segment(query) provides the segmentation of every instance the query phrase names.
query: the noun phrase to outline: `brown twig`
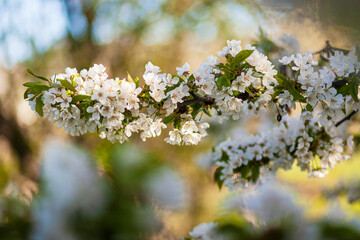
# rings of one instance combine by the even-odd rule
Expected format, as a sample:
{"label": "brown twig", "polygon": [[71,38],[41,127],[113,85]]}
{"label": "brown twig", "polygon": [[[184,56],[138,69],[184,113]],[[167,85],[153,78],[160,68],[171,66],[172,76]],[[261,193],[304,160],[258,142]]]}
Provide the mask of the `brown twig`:
{"label": "brown twig", "polygon": [[[193,99],[190,99],[178,104],[177,105],[178,112],[183,113],[185,113],[187,110],[187,106],[194,103],[200,103],[204,105],[205,106],[213,105],[215,102],[215,98],[209,97],[201,97],[191,92],[190,94],[193,96]],[[249,92],[245,92],[237,95],[236,98],[244,100],[247,100],[254,97],[256,95],[252,94],[247,93]]]}
{"label": "brown twig", "polygon": [[351,118],[357,111],[358,110],[353,110],[353,111],[338,122],[335,124],[335,127],[338,127],[339,126],[344,122],[351,119]]}
{"label": "brown twig", "polygon": [[[349,53],[349,50],[342,49],[334,47],[330,45],[329,41],[326,41],[326,46],[322,49],[316,52],[315,53],[315,54],[319,54],[322,59],[326,61],[330,61],[328,59],[335,54],[335,51],[339,51],[344,53],[345,55]],[[324,56],[325,55],[327,56]]]}
{"label": "brown twig", "polygon": [[211,105],[215,103],[215,99],[210,97],[200,97],[194,94],[194,95],[192,94],[194,98],[192,99],[187,100],[181,103],[178,103],[177,106],[178,112],[183,113],[185,113],[187,110],[187,106],[194,103],[203,103],[201,104],[208,106],[206,105]]}

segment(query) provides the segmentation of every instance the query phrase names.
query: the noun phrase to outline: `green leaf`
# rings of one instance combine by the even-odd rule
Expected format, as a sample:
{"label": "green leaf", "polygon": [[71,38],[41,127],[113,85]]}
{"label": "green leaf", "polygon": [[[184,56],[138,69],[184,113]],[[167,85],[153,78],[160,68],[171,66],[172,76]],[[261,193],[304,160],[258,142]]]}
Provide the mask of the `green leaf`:
{"label": "green leaf", "polygon": [[251,170],[251,179],[254,183],[257,182],[258,178],[259,180],[260,174],[260,167],[257,165],[253,165],[252,169]]}
{"label": "green leaf", "polygon": [[248,165],[242,165],[239,170],[240,170],[241,177],[245,179],[247,179],[249,175],[250,169],[249,163]]}
{"label": "green leaf", "polygon": [[232,65],[233,66],[237,66],[239,65],[252,54],[254,50],[243,50],[241,51],[237,54],[233,60]]}
{"label": "green leaf", "polygon": [[50,80],[44,77],[36,75],[37,74],[34,74],[32,70],[28,68],[27,71],[28,73],[35,77],[44,81],[45,81],[49,82]]}
{"label": "green leaf", "polygon": [[289,88],[289,91],[292,96],[293,96],[294,100],[301,102],[302,102],[306,103],[306,99],[302,96],[298,90],[296,90],[293,86]]}
{"label": "green leaf", "polygon": [[216,83],[218,87],[218,89],[222,89],[224,87],[230,87],[231,85],[231,84],[230,80],[225,77],[226,76],[222,76],[220,77],[219,77]]}
{"label": "green leaf", "polygon": [[164,118],[162,119],[164,120],[162,120],[164,124],[167,124],[172,122],[175,118],[175,116],[174,115],[170,115]]}
{"label": "green leaf", "polygon": [[353,98],[355,102],[359,102],[358,95],[358,86],[356,85],[350,85],[350,87],[349,91],[352,98]]}
{"label": "green leaf", "polygon": [[69,90],[74,91],[72,92],[76,92],[76,89],[74,87],[69,81],[65,80],[59,80],[62,86],[68,89]]}
{"label": "green leaf", "polygon": [[44,104],[41,98],[42,95],[41,95],[37,97],[36,102],[35,109],[37,113],[41,116],[43,116],[43,108]]}
{"label": "green leaf", "polygon": [[28,99],[29,98],[28,95],[30,94],[29,91],[31,89],[28,88],[24,93],[24,99]]}
{"label": "green leaf", "polygon": [[313,111],[313,107],[309,104],[306,105],[306,110],[312,112]]}
{"label": "green leaf", "polygon": [[285,76],[282,73],[278,72],[276,76],[275,77],[275,78],[280,86],[287,86],[291,85],[291,81]]}
{"label": "green leaf", "polygon": [[204,113],[210,117],[212,117],[211,113],[206,109],[204,107],[202,110]]}
{"label": "green leaf", "polygon": [[129,73],[127,71],[127,80],[130,82],[134,82],[134,81]]}
{"label": "green leaf", "polygon": [[195,77],[193,75],[192,73],[188,79],[188,82],[192,82],[195,81]]}
{"label": "green leaf", "polygon": [[74,103],[82,101],[86,101],[91,100],[91,96],[85,95],[76,95],[72,97],[72,102]]}
{"label": "green leaf", "polygon": [[218,161],[222,162],[226,162],[226,164],[229,160],[229,156],[226,151],[222,150],[222,155],[220,159]]}
{"label": "green leaf", "polygon": [[202,104],[200,103],[194,103],[189,105],[193,108],[192,109],[191,115],[194,119],[200,111],[202,107]]}
{"label": "green leaf", "polygon": [[350,94],[350,91],[351,85],[347,84],[342,86],[337,90],[337,93],[342,94],[340,95],[346,96]]}
{"label": "green leaf", "polygon": [[38,95],[42,92],[47,90],[51,87],[44,85],[36,85],[32,87],[30,87],[25,91],[24,95],[24,99],[27,99],[29,94]]}
{"label": "green leaf", "polygon": [[177,116],[176,116],[174,120],[174,128],[179,129],[181,124],[181,118]]}
{"label": "green leaf", "polygon": [[23,86],[28,87],[32,87],[40,85],[45,85],[41,82],[26,82],[28,83],[24,83]]}
{"label": "green leaf", "polygon": [[272,100],[273,100],[286,89],[286,87],[281,85],[276,85],[274,88],[274,93],[272,95]]}
{"label": "green leaf", "polygon": [[222,172],[222,170],[225,168],[221,166],[217,168],[214,173],[214,182],[218,184],[219,189],[221,190],[224,180],[221,180]]}
{"label": "green leaf", "polygon": [[134,80],[134,82],[136,85],[136,87],[139,87],[139,78],[137,76]]}
{"label": "green leaf", "polygon": [[59,88],[62,86],[59,84],[54,82],[50,84],[51,87],[55,88]]}

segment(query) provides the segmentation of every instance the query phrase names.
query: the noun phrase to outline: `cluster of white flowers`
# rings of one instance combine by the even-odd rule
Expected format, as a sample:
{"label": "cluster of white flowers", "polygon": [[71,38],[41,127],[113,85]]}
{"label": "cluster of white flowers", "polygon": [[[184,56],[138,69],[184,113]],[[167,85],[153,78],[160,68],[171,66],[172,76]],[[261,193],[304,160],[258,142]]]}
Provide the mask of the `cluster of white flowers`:
{"label": "cluster of white flowers", "polygon": [[354,54],[356,54],[356,50],[354,47],[346,57],[343,52],[339,51],[335,51],[334,56],[329,57],[331,68],[336,71],[337,76],[342,77],[347,77],[352,73],[358,73],[358,72],[360,68],[360,62],[358,61],[358,57]]}
{"label": "cluster of white flowers", "polygon": [[[342,76],[348,77],[359,72],[360,64],[353,52],[350,52],[349,56],[345,57],[342,53],[336,51],[334,56],[330,57],[330,64],[331,68],[325,67],[317,71],[313,68],[318,65],[311,53],[291,55],[290,58],[286,56],[279,60],[282,64],[290,66],[296,78],[294,80],[295,85],[293,89],[285,90],[279,95],[280,101],[280,105],[286,105],[292,108],[295,108],[294,96],[289,91],[297,91],[304,94],[299,97],[304,97],[303,104],[302,118],[305,120],[315,117],[319,117],[322,124],[326,125],[328,121],[333,123],[343,118],[346,112],[346,106],[351,106],[355,110],[360,109],[360,103],[357,99],[358,85],[353,86],[344,84],[345,91],[337,90],[334,85],[334,81],[339,81]],[[354,90],[354,94],[350,93]]]}
{"label": "cluster of white flowers", "polygon": [[[271,96],[274,92],[273,88],[277,83],[274,76],[278,73],[267,57],[258,51],[248,43],[244,49],[251,51],[248,57],[241,60],[246,60],[246,64],[243,64],[236,69],[234,79],[229,85],[219,89],[215,83],[220,79],[215,77],[220,74],[224,69],[229,67],[225,64],[221,65],[219,59],[212,56],[208,57],[207,61],[201,64],[199,69],[194,72],[195,82],[200,88],[199,92],[202,96],[206,94],[214,98],[217,106],[217,113],[226,116],[232,116],[233,119],[239,119],[241,115],[253,114],[257,115],[261,109],[266,109],[267,105],[271,100]],[[219,57],[235,58],[242,50],[241,45],[241,41],[227,41],[227,46],[224,47],[222,51],[218,52]],[[228,76],[222,76],[224,78]]]}
{"label": "cluster of white flowers", "polygon": [[195,121],[191,119],[191,116],[181,116],[185,119],[187,119],[182,126],[181,129],[175,129],[169,133],[169,137],[166,138],[165,141],[173,145],[195,145],[199,143],[203,137],[205,137],[207,134],[206,130],[209,126],[209,124],[205,122]]}
{"label": "cluster of white flowers", "polygon": [[123,131],[119,131],[125,127],[124,119],[126,114],[133,116],[139,116],[139,100],[138,95],[141,91],[141,88],[137,88],[134,82],[129,82],[125,80],[113,79],[109,79],[104,65],[96,65],[88,70],[82,70],[79,75],[76,69],[67,68],[64,74],[58,74],[53,76],[51,80],[51,88],[44,92],[43,100],[44,104],[44,116],[53,122],[58,122],[58,127],[64,126],[65,130],[72,135],[76,135],[85,134],[87,131],[92,132],[99,131],[101,137],[106,137],[110,140],[116,140],[123,141],[127,138]]}
{"label": "cluster of white flowers", "polygon": [[[80,135],[85,133],[98,131],[101,138],[107,138],[113,142],[118,141],[123,142],[135,132],[141,131],[141,137],[145,142],[146,138],[159,136],[162,129],[166,127],[161,118],[152,117],[148,114],[139,112],[142,107],[139,95],[144,92],[142,88],[136,86],[136,84],[125,79],[109,79],[104,66],[96,64],[88,70],[82,70],[79,75],[76,69],[67,68],[64,74],[57,74],[52,77],[50,88],[43,92],[42,100],[44,105],[44,116],[54,123],[57,122],[59,128],[64,127],[65,130],[72,135]],[[158,77],[158,75],[153,75],[160,69],[150,63],[146,65],[146,74],[144,78],[150,89],[150,95],[157,101],[161,100],[163,94],[164,84],[164,79],[168,80],[167,76]],[[176,91],[183,93],[182,85],[168,94],[176,95]],[[171,80],[167,81],[167,86],[172,86],[178,79],[171,82],[172,79],[170,74]],[[34,99],[29,103],[34,106],[37,99]]]}
{"label": "cluster of white flowers", "polygon": [[[232,65],[234,73],[228,78],[223,68],[230,63],[222,64],[217,57],[209,56],[205,62],[193,74],[189,74],[190,68],[189,63],[177,68],[178,76],[162,73],[159,67],[154,65],[150,62],[146,64],[143,76],[145,84],[142,88],[130,76],[126,79],[109,79],[104,66],[96,64],[88,70],[83,70],[79,72],[75,69],[67,68],[64,74],[53,75],[49,83],[50,87],[37,96],[31,94],[27,95],[30,103],[35,111],[39,99],[43,104],[44,116],[64,129],[72,135],[81,135],[87,132],[98,132],[101,138],[106,138],[113,142],[124,142],[135,132],[140,132],[140,136],[143,141],[151,137],[159,136],[168,122],[164,118],[171,117],[170,122],[174,122],[174,127],[169,136],[165,141],[171,144],[182,145],[198,144],[201,139],[207,135],[205,130],[209,125],[198,120],[196,111],[191,104],[198,104],[197,111],[203,108],[207,111],[214,108],[216,114],[224,116],[231,116],[235,119],[239,118],[241,114],[258,114],[260,109],[265,109],[273,93],[273,88],[277,83],[274,77],[276,71],[270,61],[253,47],[249,44],[243,52],[239,41],[232,40],[218,53],[220,57],[232,58],[238,66]],[[207,98],[207,104],[201,101]],[[223,84],[224,79],[227,83]]]}
{"label": "cluster of white flowers", "polygon": [[[336,128],[332,125],[324,127],[315,119],[303,121],[293,118],[284,118],[278,126],[271,129],[246,138],[237,138],[233,139],[229,138],[225,141],[221,143],[215,148],[214,155],[216,165],[220,167],[221,173],[220,180],[231,190],[235,190],[239,188],[246,187],[252,183],[256,183],[262,179],[266,173],[273,172],[280,168],[287,170],[292,168],[295,158],[302,171],[308,171],[309,177],[316,178],[322,177],[328,172],[327,168],[332,168],[343,160],[350,158],[346,153],[345,145],[352,152],[353,141],[351,136],[346,141],[341,138],[336,136]],[[252,175],[257,174],[257,176]]]}

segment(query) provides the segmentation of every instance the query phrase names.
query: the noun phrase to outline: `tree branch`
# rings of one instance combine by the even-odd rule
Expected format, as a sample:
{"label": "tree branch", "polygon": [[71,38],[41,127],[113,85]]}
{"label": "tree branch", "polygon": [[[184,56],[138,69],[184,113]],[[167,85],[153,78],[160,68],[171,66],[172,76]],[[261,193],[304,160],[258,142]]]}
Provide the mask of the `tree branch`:
{"label": "tree branch", "polygon": [[343,123],[344,122],[351,119],[351,117],[358,111],[353,110],[350,114],[346,116],[334,125],[336,126],[334,127],[337,127]]}
{"label": "tree branch", "polygon": [[[200,97],[192,92],[189,93],[193,96],[193,99],[187,100],[181,103],[178,103],[177,106],[178,112],[182,113],[186,112],[188,104],[189,105],[195,103],[201,103],[206,106],[211,105],[215,103],[215,98],[209,97]],[[249,92],[243,92],[245,93],[241,93],[236,96],[235,97],[244,101],[248,99],[252,98],[255,96],[252,94],[247,93]]]}
{"label": "tree branch", "polygon": [[186,112],[187,108],[187,106],[194,103],[198,103],[198,102],[203,104],[204,105],[211,105],[215,103],[215,99],[210,97],[200,97],[194,94],[191,95],[195,98],[189,100],[183,101],[185,102],[179,103],[177,104],[177,108],[180,113],[182,113]]}
{"label": "tree branch", "polygon": [[[326,41],[326,46],[324,48],[317,52],[315,52],[315,54],[319,54],[322,59],[326,61],[329,61],[329,58],[334,55],[335,51],[339,51],[344,53],[346,55],[351,51],[343,49],[342,49],[334,47],[330,45],[329,41]],[[323,54],[325,55],[327,56],[323,56]]]}

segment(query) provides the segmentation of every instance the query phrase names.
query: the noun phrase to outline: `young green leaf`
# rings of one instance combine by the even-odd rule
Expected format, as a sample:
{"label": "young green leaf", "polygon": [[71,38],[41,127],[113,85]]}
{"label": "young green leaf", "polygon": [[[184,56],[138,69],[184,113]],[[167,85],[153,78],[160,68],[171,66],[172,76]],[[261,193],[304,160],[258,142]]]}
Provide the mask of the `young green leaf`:
{"label": "young green leaf", "polygon": [[42,95],[41,95],[36,98],[36,102],[35,109],[37,113],[41,116],[43,116],[43,108],[44,104],[41,98]]}
{"label": "young green leaf", "polygon": [[26,82],[28,83],[24,83],[23,86],[28,87],[32,87],[41,85],[45,85],[41,82]]}
{"label": "young green leaf", "polygon": [[358,86],[356,85],[350,85],[349,92],[351,96],[355,102],[359,102],[358,95]]}
{"label": "young green leaf", "polygon": [[291,81],[285,76],[282,73],[278,72],[276,76],[275,77],[275,78],[280,86],[287,86],[291,85]]}
{"label": "young green leaf", "polygon": [[220,190],[221,190],[224,180],[221,180],[222,170],[225,168],[221,166],[217,168],[214,173],[214,182],[216,182],[217,183]]}
{"label": "young green leaf", "polygon": [[163,117],[163,122],[164,124],[168,124],[172,122],[175,118],[175,116],[174,115],[170,115],[168,116],[164,118]]}
{"label": "young green leaf", "polygon": [[192,111],[191,114],[194,119],[200,111],[202,107],[202,104],[200,103],[194,103],[190,105],[192,107]]}
{"label": "young green leaf", "polygon": [[239,65],[252,54],[254,50],[243,50],[241,51],[237,54],[233,60],[232,65],[233,66],[237,66]]}
{"label": "young green leaf", "polygon": [[211,113],[206,109],[205,108],[204,106],[202,109],[202,110],[204,113],[210,117],[212,117]]}
{"label": "young green leaf", "polygon": [[136,87],[139,87],[139,78],[137,76],[134,80],[134,82],[136,85]]}
{"label": "young green leaf", "polygon": [[253,165],[253,166],[251,170],[251,180],[255,183],[256,183],[260,176],[260,167],[257,165]]}
{"label": "young green leaf", "polygon": [[25,91],[24,95],[24,99],[27,99],[29,94],[32,94],[36,96],[37,95],[44,91],[48,90],[49,88],[49,86],[43,85],[35,85],[37,86],[30,87]]}
{"label": "young green leaf", "polygon": [[76,95],[72,97],[72,102],[74,103],[82,101],[90,100],[91,98],[91,96],[85,95]]}
{"label": "young green leaf", "polygon": [[127,71],[127,80],[130,82],[134,82],[134,81],[129,73]]}
{"label": "young green leaf", "polygon": [[61,83],[61,85],[69,90],[74,91],[72,92],[76,92],[76,89],[74,87],[69,81],[65,80],[59,80]]}
{"label": "young green leaf", "polygon": [[176,118],[175,116],[174,123],[174,128],[179,129],[181,125],[181,118],[177,116]]}
{"label": "young green leaf", "polygon": [[240,167],[240,171],[241,177],[245,179],[248,178],[250,171],[250,166],[248,165],[243,165]]}
{"label": "young green leaf", "polygon": [[44,81],[45,81],[49,82],[50,80],[44,77],[36,75],[37,74],[34,74],[32,70],[28,68],[27,71],[28,73],[35,77]]}
{"label": "young green leaf", "polygon": [[294,100],[301,102],[304,102],[305,104],[306,100],[303,96],[302,96],[298,90],[296,90],[293,86],[289,88],[289,91],[292,96],[293,96]]}
{"label": "young green leaf", "polygon": [[222,77],[219,77],[216,83],[218,87],[218,89],[222,89],[224,87],[230,87],[231,85],[231,83],[229,79],[225,78],[225,76],[220,76]]}

